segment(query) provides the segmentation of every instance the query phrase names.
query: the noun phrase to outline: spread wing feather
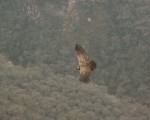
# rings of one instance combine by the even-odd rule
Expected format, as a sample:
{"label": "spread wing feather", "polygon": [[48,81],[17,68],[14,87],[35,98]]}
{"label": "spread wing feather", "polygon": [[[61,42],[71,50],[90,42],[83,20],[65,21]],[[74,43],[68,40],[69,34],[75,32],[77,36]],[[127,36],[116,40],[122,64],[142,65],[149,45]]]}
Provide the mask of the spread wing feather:
{"label": "spread wing feather", "polygon": [[77,54],[78,62],[79,60],[79,65],[85,65],[89,63],[90,61],[90,60],[87,54],[84,49],[85,48],[83,48],[78,44],[76,44],[75,49]]}
{"label": "spread wing feather", "polygon": [[83,82],[88,83],[90,81],[89,78],[91,71],[89,66],[81,66],[80,69],[80,76],[79,80]]}

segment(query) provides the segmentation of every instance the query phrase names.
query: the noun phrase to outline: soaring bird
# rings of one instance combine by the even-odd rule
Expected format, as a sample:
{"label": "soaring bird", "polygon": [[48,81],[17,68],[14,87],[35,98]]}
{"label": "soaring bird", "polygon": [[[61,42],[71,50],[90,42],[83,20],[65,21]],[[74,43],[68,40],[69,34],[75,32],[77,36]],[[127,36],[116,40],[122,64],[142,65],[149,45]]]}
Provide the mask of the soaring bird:
{"label": "soaring bird", "polygon": [[96,61],[95,63],[92,59],[91,61],[90,59],[86,52],[85,53],[85,49],[82,47],[80,46],[82,45],[76,44],[75,47],[75,49],[77,57],[79,64],[76,68],[75,70],[79,70],[80,72],[80,76],[79,80],[85,83],[89,83],[90,80],[89,77],[91,73],[92,70],[93,72],[95,68],[96,70]]}

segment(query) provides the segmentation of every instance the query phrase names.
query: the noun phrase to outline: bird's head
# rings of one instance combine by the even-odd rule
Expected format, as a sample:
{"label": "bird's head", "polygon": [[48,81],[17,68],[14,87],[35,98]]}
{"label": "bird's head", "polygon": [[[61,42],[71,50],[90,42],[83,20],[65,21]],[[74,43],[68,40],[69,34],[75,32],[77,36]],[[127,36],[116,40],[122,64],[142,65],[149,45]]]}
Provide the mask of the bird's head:
{"label": "bird's head", "polygon": [[74,69],[76,70],[80,70],[80,67],[78,66]]}

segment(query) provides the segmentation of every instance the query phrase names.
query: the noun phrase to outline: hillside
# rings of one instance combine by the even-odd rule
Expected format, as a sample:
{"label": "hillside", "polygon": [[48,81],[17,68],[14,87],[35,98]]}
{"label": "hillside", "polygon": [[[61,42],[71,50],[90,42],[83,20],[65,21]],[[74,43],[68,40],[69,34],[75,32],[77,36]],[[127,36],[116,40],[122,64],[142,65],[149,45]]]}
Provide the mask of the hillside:
{"label": "hillside", "polygon": [[[84,119],[93,119],[85,115],[100,117],[102,119],[110,119],[108,118],[124,120],[128,119],[145,120],[149,118],[148,112],[150,108],[150,64],[149,60],[150,56],[150,16],[149,12],[150,4],[150,0],[112,0],[29,0],[1,0],[0,3],[0,81],[0,99],[1,97],[0,108],[0,118],[5,119],[18,119],[22,118],[27,119],[42,119],[44,116],[46,120],[51,117],[51,119],[71,119],[70,115],[75,116],[74,113],[78,114],[82,113],[81,117]],[[74,71],[74,69],[78,63],[75,54],[74,47],[76,43],[82,44],[90,56],[90,57],[96,61],[98,66],[96,71],[91,76],[91,83],[86,85],[82,84],[78,81],[78,72]],[[62,105],[65,101],[64,110],[60,116],[57,114],[59,109],[58,107]],[[94,104],[98,104],[98,108],[94,108]],[[51,105],[47,106],[51,100],[52,101]],[[71,108],[72,104],[75,104],[73,109]],[[91,107],[91,109],[87,109],[86,106]],[[85,96],[82,100],[80,96]],[[62,97],[62,102],[59,98]],[[35,118],[36,115],[40,118]],[[46,105],[43,104],[45,100]],[[55,109],[48,109],[52,107]]]}
{"label": "hillside", "polygon": [[[0,103],[0,119],[3,120],[21,120],[19,119],[28,120],[78,120],[76,119],[83,120],[117,120],[128,120],[126,119],[135,120],[148,120],[150,117],[150,113],[149,108],[138,103],[133,103],[131,99],[129,101],[116,98],[114,95],[108,95],[106,87],[97,85],[92,83],[87,84],[79,82],[74,76],[68,75],[62,76],[64,75],[54,73],[53,70],[46,66],[43,67],[39,66],[29,67],[25,68],[19,65],[13,65],[11,61],[7,61],[5,57],[1,55],[0,60],[0,71],[1,69],[0,76],[1,79],[0,84],[0,98],[1,96]],[[48,71],[49,72],[45,77],[44,73]],[[2,61],[5,59],[6,62]]]}

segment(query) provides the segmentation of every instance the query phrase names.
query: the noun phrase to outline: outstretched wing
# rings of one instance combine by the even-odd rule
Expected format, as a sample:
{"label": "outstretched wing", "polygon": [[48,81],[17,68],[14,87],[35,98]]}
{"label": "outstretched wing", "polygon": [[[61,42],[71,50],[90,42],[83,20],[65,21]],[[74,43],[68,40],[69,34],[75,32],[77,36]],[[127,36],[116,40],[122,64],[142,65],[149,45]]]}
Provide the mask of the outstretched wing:
{"label": "outstretched wing", "polygon": [[79,63],[79,65],[85,65],[89,63],[90,61],[90,60],[87,54],[84,49],[85,48],[83,48],[78,44],[76,44],[75,48],[76,54],[77,52],[77,56]]}
{"label": "outstretched wing", "polygon": [[79,80],[83,82],[88,83],[90,81],[89,78],[91,71],[90,66],[81,66],[80,69],[80,76]]}

